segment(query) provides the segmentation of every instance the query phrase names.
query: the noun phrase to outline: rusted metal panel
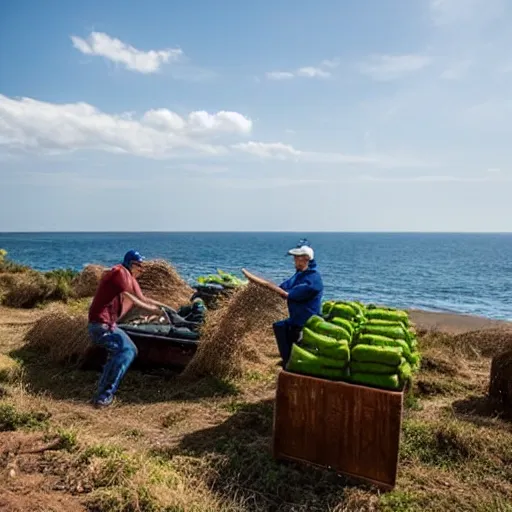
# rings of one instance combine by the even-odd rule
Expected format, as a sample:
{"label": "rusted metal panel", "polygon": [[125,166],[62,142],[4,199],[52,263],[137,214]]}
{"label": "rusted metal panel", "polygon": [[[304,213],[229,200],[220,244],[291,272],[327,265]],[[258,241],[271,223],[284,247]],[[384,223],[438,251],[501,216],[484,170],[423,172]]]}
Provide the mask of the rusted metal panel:
{"label": "rusted metal panel", "polygon": [[403,393],[383,390],[342,382],[335,382],[283,371],[279,373],[274,418],[273,450],[275,458],[300,461],[331,468],[340,473],[365,480],[385,489],[393,488],[396,480],[403,402]]}

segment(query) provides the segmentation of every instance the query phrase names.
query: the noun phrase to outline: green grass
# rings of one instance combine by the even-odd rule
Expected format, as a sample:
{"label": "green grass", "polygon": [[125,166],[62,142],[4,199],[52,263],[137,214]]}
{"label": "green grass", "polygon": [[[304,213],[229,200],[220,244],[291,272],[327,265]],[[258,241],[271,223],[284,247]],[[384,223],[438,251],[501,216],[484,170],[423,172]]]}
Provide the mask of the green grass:
{"label": "green grass", "polygon": [[0,431],[14,431],[20,429],[34,429],[46,427],[51,414],[43,412],[19,412],[13,405],[7,404],[0,404]]}

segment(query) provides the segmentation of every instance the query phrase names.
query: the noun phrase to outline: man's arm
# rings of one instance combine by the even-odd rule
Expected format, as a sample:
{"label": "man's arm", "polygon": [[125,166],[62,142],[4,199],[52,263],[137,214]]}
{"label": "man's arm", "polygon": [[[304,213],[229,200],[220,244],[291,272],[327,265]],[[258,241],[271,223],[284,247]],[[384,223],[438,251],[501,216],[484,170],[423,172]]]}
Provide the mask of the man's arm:
{"label": "man's arm", "polygon": [[307,301],[317,294],[323,290],[323,284],[320,278],[314,277],[315,278],[307,279],[305,282],[295,286],[291,289],[289,293],[289,297],[292,301],[299,302],[303,302]]}
{"label": "man's arm", "polygon": [[131,301],[133,302],[133,304],[139,307],[148,311],[156,313],[160,313],[161,309],[159,308],[157,304],[152,304],[145,302],[141,300],[137,297],[129,292],[125,291],[121,294],[126,297]]}

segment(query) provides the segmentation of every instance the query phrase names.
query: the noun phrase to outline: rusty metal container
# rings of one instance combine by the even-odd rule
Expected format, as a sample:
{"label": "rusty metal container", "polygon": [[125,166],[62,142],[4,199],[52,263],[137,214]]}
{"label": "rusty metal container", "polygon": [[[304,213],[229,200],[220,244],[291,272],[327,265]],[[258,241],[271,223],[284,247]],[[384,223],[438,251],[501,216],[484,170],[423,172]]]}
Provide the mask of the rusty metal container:
{"label": "rusty metal container", "polygon": [[360,479],[386,490],[392,489],[396,482],[403,404],[403,392],[388,391],[342,382],[336,382],[283,371],[279,373],[274,415],[273,450],[275,458],[303,462],[332,469],[342,474]]}

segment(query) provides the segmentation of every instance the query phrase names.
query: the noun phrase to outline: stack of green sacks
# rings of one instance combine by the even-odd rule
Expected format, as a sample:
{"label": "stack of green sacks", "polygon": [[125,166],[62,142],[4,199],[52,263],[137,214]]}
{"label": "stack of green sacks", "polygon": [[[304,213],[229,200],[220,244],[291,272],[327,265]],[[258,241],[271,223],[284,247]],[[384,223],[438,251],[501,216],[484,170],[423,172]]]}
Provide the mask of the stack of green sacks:
{"label": "stack of green sacks", "polygon": [[415,333],[411,326],[407,312],[398,309],[369,305],[365,307],[363,317],[360,321],[354,336],[351,353],[352,359],[350,370],[350,378],[352,382],[388,389],[401,390],[411,379],[413,374],[419,367],[419,354],[417,348],[417,342]]}
{"label": "stack of green sacks", "polygon": [[216,274],[212,274],[205,276],[201,276],[197,278],[197,282],[202,285],[207,284],[217,284],[221,285],[226,288],[236,288],[240,286],[244,285],[248,283],[248,281],[239,278],[233,274],[218,269]]}
{"label": "stack of green sacks", "polygon": [[353,301],[327,301],[322,304],[322,317],[314,316],[307,323],[303,330],[302,341],[293,346],[290,360],[287,366],[288,370],[326,378],[347,380],[356,383],[386,389],[398,390],[403,388],[418,368],[420,360],[415,332],[410,323],[407,312],[393,308],[368,305]]}
{"label": "stack of green sacks", "polygon": [[350,344],[353,334],[353,328],[347,329],[343,327],[326,321],[321,317],[313,316],[308,321],[303,329],[300,345],[294,343],[286,368],[290,371],[336,380],[346,379],[348,375],[348,366],[350,358]]}

